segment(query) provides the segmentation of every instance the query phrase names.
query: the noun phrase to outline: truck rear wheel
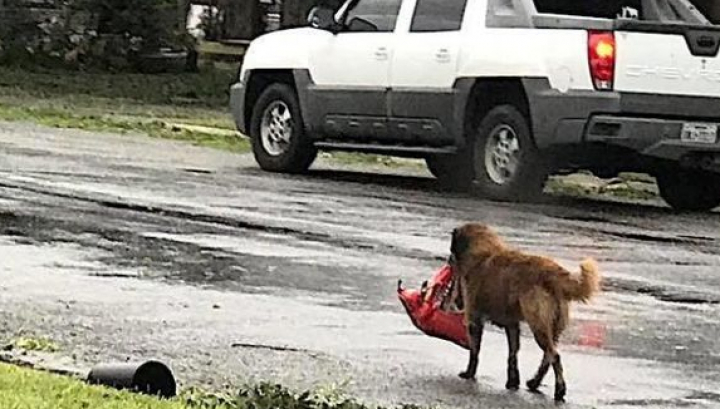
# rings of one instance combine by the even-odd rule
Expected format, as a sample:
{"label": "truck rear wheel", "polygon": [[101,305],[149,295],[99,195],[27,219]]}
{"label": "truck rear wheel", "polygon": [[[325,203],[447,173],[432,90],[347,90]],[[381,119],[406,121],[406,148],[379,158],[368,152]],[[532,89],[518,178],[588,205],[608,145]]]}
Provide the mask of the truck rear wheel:
{"label": "truck rear wheel", "polygon": [[250,132],[253,154],[260,167],[264,170],[275,172],[300,173],[308,169],[317,156],[317,150],[307,136],[304,129],[297,95],[291,86],[280,83],[269,85],[262,93],[253,108],[250,124]]}
{"label": "truck rear wheel", "polygon": [[489,111],[480,123],[475,138],[474,163],[477,186],[484,196],[494,200],[509,201],[532,200],[540,195],[549,172],[544,164],[540,154],[533,142],[530,127],[525,116],[514,105],[500,105]]}
{"label": "truck rear wheel", "polygon": [[662,198],[674,209],[680,211],[708,211],[720,206],[720,175],[704,171],[683,169],[676,167],[676,168],[665,170],[656,175],[659,191]]}
{"label": "truck rear wheel", "polygon": [[472,161],[472,156],[466,152],[462,152],[454,155],[442,155],[430,156],[425,159],[429,172],[439,181],[441,187],[446,190],[457,192],[465,192],[469,190],[474,180],[474,175]]}

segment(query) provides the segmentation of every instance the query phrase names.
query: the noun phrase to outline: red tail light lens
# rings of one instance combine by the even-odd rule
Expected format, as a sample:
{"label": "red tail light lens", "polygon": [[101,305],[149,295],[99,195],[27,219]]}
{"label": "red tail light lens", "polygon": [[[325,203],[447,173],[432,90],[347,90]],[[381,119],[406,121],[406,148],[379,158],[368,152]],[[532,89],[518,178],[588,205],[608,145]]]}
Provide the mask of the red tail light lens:
{"label": "red tail light lens", "polygon": [[588,35],[588,56],[591,76],[596,90],[613,90],[616,51],[615,53],[615,40],[613,32],[597,31],[590,31]]}

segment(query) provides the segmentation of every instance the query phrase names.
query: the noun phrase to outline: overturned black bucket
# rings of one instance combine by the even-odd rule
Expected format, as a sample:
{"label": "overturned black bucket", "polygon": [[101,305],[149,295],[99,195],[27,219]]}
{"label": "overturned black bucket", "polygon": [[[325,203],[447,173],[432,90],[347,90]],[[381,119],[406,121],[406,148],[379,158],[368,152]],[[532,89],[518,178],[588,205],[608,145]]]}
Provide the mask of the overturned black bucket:
{"label": "overturned black bucket", "polygon": [[88,376],[88,383],[98,385],[106,386],[164,398],[170,398],[176,396],[176,383],[173,375],[170,369],[165,365],[156,361],[147,361],[142,363],[116,363],[102,364],[95,367],[91,370]]}

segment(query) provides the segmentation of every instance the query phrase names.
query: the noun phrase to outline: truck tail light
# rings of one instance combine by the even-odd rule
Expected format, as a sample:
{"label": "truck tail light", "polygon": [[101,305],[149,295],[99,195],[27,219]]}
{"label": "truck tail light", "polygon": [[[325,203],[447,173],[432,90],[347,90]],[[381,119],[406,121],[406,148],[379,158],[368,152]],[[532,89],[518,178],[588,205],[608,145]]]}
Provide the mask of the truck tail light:
{"label": "truck tail light", "polygon": [[614,79],[616,52],[616,47],[614,33],[609,31],[589,31],[588,36],[588,58],[591,75],[595,89],[600,90],[612,90]]}

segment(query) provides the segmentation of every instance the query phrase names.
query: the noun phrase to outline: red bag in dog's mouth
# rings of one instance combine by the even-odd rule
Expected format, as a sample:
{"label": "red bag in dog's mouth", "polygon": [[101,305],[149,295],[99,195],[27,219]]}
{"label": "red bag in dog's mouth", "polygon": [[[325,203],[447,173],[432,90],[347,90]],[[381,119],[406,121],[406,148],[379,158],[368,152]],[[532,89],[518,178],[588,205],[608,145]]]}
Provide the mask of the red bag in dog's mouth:
{"label": "red bag in dog's mouth", "polygon": [[428,281],[424,282],[420,290],[410,290],[402,288],[402,280],[398,284],[398,296],[413,324],[426,335],[452,342],[468,350],[469,344],[464,319],[464,313],[455,308],[457,301],[457,287],[453,281],[453,272],[451,266],[447,265],[442,268]]}

